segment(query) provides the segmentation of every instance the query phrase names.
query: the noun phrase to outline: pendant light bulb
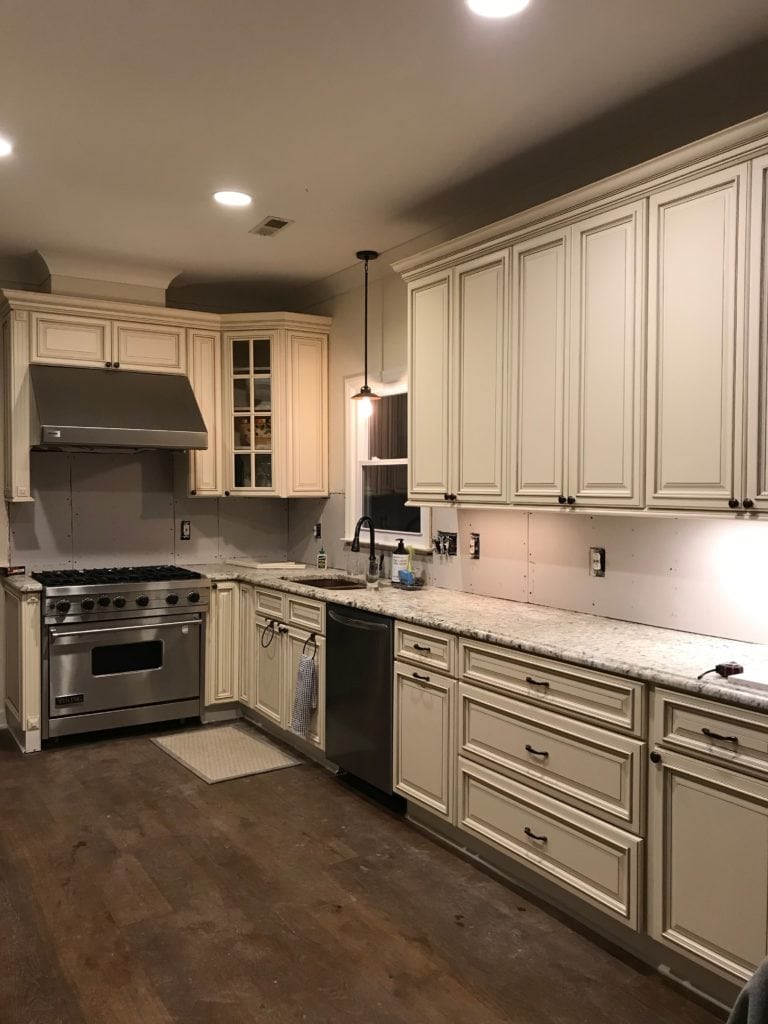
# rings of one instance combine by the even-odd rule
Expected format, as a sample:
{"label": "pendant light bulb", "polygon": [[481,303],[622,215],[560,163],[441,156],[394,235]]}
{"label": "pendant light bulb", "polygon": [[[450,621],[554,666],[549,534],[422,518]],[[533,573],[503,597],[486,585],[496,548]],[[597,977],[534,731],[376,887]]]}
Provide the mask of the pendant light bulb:
{"label": "pendant light bulb", "polygon": [[367,413],[361,411],[361,416],[368,417],[372,413],[371,401],[379,400],[380,396],[374,393],[368,384],[368,265],[370,261],[378,258],[378,253],[371,250],[361,250],[356,253],[356,257],[364,263],[364,383],[357,394],[352,396],[353,400],[359,401],[363,407],[369,409]]}
{"label": "pendant light bulb", "polygon": [[360,420],[366,420],[371,417],[373,410],[373,404],[370,397],[366,396],[361,397],[357,394],[354,398],[358,399],[357,406],[358,416]]}

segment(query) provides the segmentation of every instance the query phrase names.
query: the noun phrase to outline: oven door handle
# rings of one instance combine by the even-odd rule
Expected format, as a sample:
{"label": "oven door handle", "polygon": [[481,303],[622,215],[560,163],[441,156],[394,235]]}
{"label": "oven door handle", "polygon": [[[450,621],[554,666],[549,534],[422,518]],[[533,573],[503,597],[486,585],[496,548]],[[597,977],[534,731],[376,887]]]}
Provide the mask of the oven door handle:
{"label": "oven door handle", "polygon": [[191,619],[189,620],[177,620],[170,622],[128,626],[107,627],[99,629],[91,629],[58,633],[52,630],[49,631],[51,641],[55,643],[74,638],[97,635],[104,636],[110,634],[144,630],[144,631],[191,625],[201,626],[201,619]]}

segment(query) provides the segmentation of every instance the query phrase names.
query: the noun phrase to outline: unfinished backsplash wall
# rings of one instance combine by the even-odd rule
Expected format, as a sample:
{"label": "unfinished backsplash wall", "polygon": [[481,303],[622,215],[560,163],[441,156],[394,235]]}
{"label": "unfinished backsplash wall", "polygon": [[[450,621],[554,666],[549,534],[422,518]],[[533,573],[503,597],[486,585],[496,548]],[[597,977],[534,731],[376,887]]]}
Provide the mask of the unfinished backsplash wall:
{"label": "unfinished backsplash wall", "polygon": [[[282,561],[287,556],[287,502],[277,499],[191,498],[186,495],[184,456],[161,451],[122,455],[79,453],[32,452],[31,459],[33,503],[9,506],[11,563],[26,565],[27,569],[111,565],[209,562],[234,557]],[[180,541],[179,532],[181,519],[191,520],[192,540]]]}
{"label": "unfinished backsplash wall", "polygon": [[[624,620],[754,642],[768,643],[768,605],[765,594],[768,577],[768,522],[710,519],[572,514],[562,510],[529,512],[504,510],[466,511],[439,509],[433,513],[433,535],[440,529],[459,532],[459,556],[431,556],[421,559],[431,585]],[[344,544],[344,495],[334,494],[326,501],[289,503],[289,558],[312,562],[321,544],[311,538],[312,523],[322,521],[323,542],[331,564],[354,572],[364,572],[368,548],[355,555]],[[588,554],[590,545],[606,548],[607,572],[605,578],[589,577]],[[468,557],[469,531],[481,533],[481,558],[475,562]],[[403,595],[403,601],[418,601],[419,594]]]}

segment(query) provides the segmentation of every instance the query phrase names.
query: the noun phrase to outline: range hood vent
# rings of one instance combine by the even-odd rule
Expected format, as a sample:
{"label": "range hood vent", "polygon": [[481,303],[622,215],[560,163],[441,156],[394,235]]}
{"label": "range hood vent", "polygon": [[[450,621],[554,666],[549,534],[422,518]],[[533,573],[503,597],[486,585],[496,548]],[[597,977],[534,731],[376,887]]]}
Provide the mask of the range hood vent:
{"label": "range hood vent", "polygon": [[33,424],[32,447],[45,450],[68,450],[205,449],[209,446],[206,428],[188,379],[181,375],[33,364],[30,369],[33,398],[33,412],[38,420]]}

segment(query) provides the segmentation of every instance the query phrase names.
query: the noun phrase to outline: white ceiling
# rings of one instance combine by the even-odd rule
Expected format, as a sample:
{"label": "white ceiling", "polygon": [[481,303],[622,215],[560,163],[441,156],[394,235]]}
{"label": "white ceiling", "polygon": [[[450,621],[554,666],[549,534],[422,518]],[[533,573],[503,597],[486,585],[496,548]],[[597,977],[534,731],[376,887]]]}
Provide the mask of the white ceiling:
{"label": "white ceiling", "polygon": [[[429,206],[429,197],[459,189],[461,183],[697,67],[768,36],[767,0],[534,0],[522,15],[503,22],[478,19],[456,0],[101,0],[3,0],[0,75],[0,130],[15,141],[15,155],[0,164],[0,258],[51,249],[170,268],[187,282],[267,279],[291,284],[317,280],[353,263],[357,248],[391,249],[438,226],[451,212]],[[247,210],[222,210],[209,197],[219,187],[251,191],[255,202]],[[296,221],[281,236],[266,240],[247,233],[267,213]]]}

